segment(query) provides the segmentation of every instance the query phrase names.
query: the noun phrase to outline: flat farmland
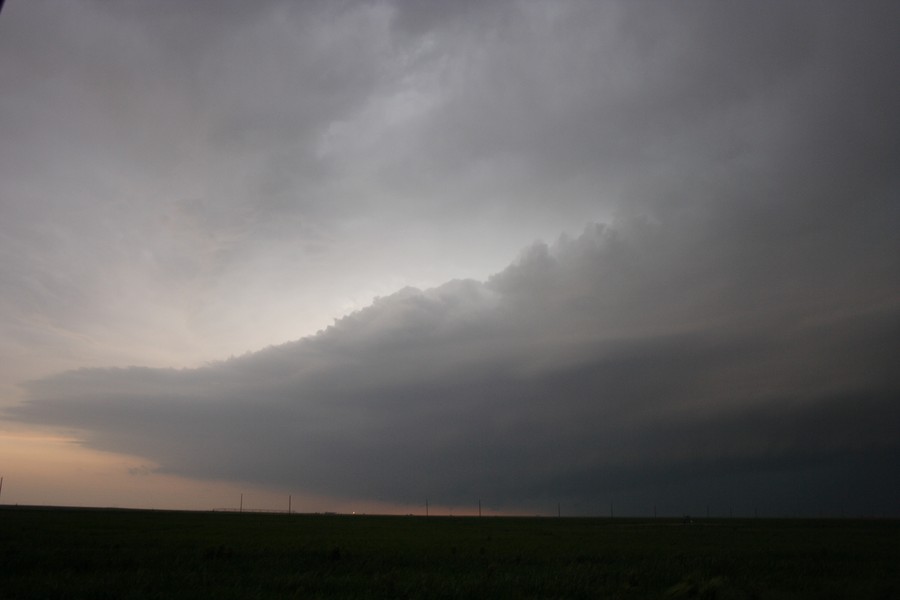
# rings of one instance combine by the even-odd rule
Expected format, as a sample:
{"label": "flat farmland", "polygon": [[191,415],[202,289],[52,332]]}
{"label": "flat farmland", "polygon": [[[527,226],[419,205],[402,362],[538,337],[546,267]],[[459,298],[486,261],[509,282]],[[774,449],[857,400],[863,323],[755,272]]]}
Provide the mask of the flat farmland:
{"label": "flat farmland", "polygon": [[442,517],[363,516],[7,507],[0,508],[0,598],[530,598],[864,598],[879,599],[900,598],[900,520],[820,520],[710,519],[687,524],[667,519]]}

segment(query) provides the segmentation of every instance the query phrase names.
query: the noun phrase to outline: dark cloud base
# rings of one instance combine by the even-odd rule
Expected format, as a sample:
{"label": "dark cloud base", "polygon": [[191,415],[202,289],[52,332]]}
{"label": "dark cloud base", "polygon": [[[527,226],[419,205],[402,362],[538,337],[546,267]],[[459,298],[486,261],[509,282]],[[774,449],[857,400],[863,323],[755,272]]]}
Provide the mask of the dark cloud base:
{"label": "dark cloud base", "polygon": [[[0,67],[8,84],[0,98],[0,186],[1,311],[13,351],[79,353],[82,332],[118,331],[135,347],[169,339],[205,307],[250,306],[219,323],[214,309],[196,331],[222,334],[258,321],[256,289],[299,294],[297,313],[333,278],[362,289],[422,273],[445,273],[458,252],[475,273],[511,245],[598,219],[580,235],[528,247],[514,263],[484,281],[456,280],[428,290],[404,289],[338,321],[315,336],[195,369],[92,369],[68,372],[27,384],[25,402],[4,412],[8,420],[69,429],[91,448],[131,453],[187,477],[231,479],[343,497],[403,503],[485,504],[502,509],[543,510],[560,502],[583,514],[670,512],[762,514],[898,514],[900,282],[900,173],[898,166],[900,84],[895,61],[898,3],[696,2],[674,6],[632,2],[393,2],[57,3],[33,1],[3,11]],[[40,332],[58,327],[66,341],[42,345]]]}
{"label": "dark cloud base", "polygon": [[[695,236],[676,235],[662,226],[641,222],[589,227],[580,237],[529,248],[514,264],[485,282],[457,281],[426,291],[405,289],[345,318],[315,336],[193,370],[97,369],[74,371],[29,384],[27,402],[8,411],[7,418],[76,430],[88,446],[147,457],[166,471],[188,476],[232,479],[350,498],[417,504],[424,496],[448,504],[468,504],[479,498],[502,509],[530,509],[564,501],[572,512],[604,514],[611,501],[621,513],[700,512],[711,504],[719,514],[894,514],[900,505],[898,376],[891,363],[900,330],[897,282],[859,274],[828,262],[796,264],[782,256],[793,248],[791,239],[768,239],[781,245],[762,256],[740,242],[714,258],[705,254]],[[877,254],[866,258],[876,276],[894,257]],[[769,272],[766,290],[757,289],[759,272]],[[848,293],[842,282],[853,277],[858,293]]]}

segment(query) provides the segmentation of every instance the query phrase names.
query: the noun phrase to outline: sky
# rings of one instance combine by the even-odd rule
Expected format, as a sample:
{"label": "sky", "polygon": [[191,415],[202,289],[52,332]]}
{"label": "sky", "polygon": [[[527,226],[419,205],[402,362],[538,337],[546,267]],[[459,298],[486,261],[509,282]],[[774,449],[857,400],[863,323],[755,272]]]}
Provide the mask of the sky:
{"label": "sky", "polygon": [[900,4],[871,1],[658,2],[346,0],[339,1],[9,0],[0,15],[0,422],[0,503],[208,509],[246,507],[307,511],[425,512],[472,514],[480,501],[488,514],[651,515],[900,516],[900,126],[896,36]]}

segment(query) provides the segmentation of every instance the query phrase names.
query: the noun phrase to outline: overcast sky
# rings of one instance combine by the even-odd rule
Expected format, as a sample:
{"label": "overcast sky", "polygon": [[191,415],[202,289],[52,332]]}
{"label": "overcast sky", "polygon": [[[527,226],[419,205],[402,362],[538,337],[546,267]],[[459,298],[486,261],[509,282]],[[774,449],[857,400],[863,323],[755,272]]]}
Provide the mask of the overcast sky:
{"label": "overcast sky", "polygon": [[234,490],[303,497],[310,509],[414,510],[426,499],[463,513],[482,500],[490,510],[607,514],[611,502],[624,514],[727,512],[779,515],[893,514],[900,503],[900,141],[897,2],[658,2],[196,1],[9,0],[0,17],[0,474],[8,479],[0,502],[210,508]]}

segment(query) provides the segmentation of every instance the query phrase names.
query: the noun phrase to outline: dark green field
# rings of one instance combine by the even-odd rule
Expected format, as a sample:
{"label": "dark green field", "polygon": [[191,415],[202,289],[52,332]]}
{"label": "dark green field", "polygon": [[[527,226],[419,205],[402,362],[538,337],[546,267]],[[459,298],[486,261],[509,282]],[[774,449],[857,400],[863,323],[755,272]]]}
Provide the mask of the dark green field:
{"label": "dark green field", "polygon": [[0,598],[659,598],[900,598],[900,521],[818,520],[701,520],[687,526],[674,520],[400,517],[20,508],[0,508]]}

